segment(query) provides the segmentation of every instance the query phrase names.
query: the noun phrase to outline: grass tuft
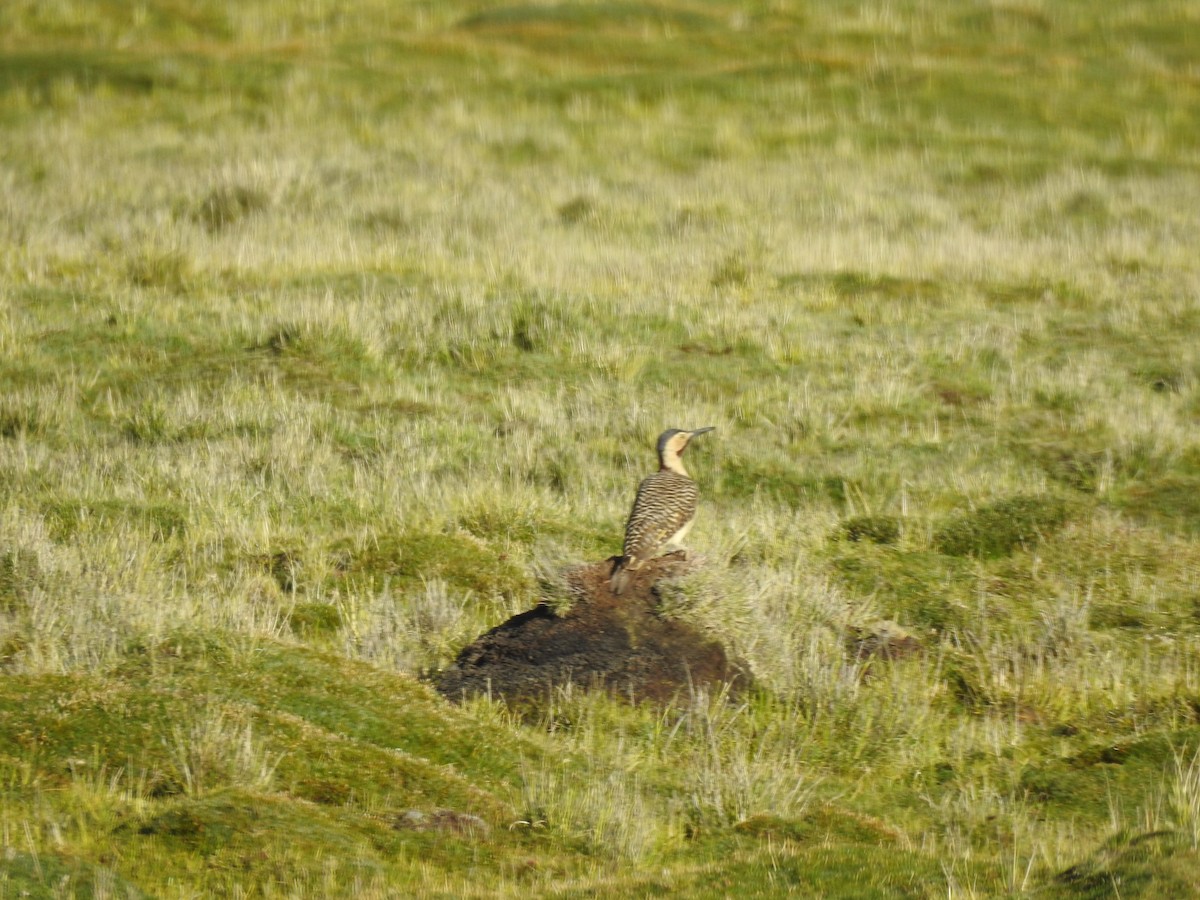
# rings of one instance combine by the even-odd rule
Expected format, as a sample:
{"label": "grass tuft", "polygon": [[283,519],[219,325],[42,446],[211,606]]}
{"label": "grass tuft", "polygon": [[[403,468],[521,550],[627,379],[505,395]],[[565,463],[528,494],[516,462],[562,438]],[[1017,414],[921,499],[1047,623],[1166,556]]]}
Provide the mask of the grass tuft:
{"label": "grass tuft", "polygon": [[1005,556],[1020,548],[1030,548],[1063,526],[1068,520],[1068,505],[1060,498],[1042,495],[1019,495],[988,504],[970,512],[953,517],[936,531],[933,538],[935,547],[941,552],[953,556],[975,556],[990,558]]}
{"label": "grass tuft", "polygon": [[192,216],[210,233],[219,232],[268,209],[269,199],[265,193],[260,190],[242,185],[229,185],[215,188],[198,204]]}
{"label": "grass tuft", "polygon": [[839,529],[839,535],[852,542],[868,540],[876,544],[894,544],[900,536],[900,522],[895,516],[875,515],[864,515],[853,517],[844,522]]}
{"label": "grass tuft", "polygon": [[[0,895],[67,896],[1017,896],[1190,896],[1200,881],[1194,803],[1200,695],[1200,397],[1195,220],[1200,120],[1189,4],[993,2],[953,10],[915,0],[691,4],[414,2],[129,4],[0,2]],[[714,636],[754,677],[755,691],[644,707],[573,685],[521,714],[485,697],[450,705],[424,684],[476,637],[541,601],[560,611],[575,601],[563,572],[617,553],[631,498],[664,427],[718,426],[686,456],[702,500],[689,545],[697,570],[658,588],[658,611]]]}

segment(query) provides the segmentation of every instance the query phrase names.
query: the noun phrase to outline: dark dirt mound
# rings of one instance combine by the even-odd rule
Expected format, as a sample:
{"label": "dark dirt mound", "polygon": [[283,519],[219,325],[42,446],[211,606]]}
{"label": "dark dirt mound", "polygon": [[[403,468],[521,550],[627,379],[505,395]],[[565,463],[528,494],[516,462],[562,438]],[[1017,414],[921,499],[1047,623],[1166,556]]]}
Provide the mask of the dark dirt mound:
{"label": "dark dirt mound", "polygon": [[556,686],[568,684],[599,686],[636,700],[664,701],[693,687],[727,683],[740,688],[749,684],[748,669],[729,659],[722,645],[687,624],[659,617],[655,584],[663,578],[681,575],[693,567],[679,552],[651,561],[636,573],[621,596],[612,595],[609,583],[613,560],[578,566],[565,574],[573,605],[561,616],[544,603],[503,623],[464,648],[453,665],[440,674],[435,686],[443,695],[456,700],[465,695],[487,693],[513,701],[539,700]]}

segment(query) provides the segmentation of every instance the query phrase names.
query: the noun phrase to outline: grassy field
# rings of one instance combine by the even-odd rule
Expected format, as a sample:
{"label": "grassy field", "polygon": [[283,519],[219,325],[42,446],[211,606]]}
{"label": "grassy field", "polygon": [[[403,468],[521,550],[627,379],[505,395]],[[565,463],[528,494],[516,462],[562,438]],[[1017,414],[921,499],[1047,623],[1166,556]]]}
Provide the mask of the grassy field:
{"label": "grassy field", "polygon": [[[740,1],[535,3],[427,2],[12,0],[0,6],[0,897],[501,896],[1166,897],[1200,892],[1200,75],[1196,0]],[[552,594],[561,567],[618,553],[626,510],[664,427],[718,426],[688,457],[704,500],[690,543],[708,566],[664,591],[664,611],[710,630],[750,664],[759,687],[747,697],[683,696],[666,710],[566,689],[523,717],[485,699],[450,705],[423,682],[477,634]],[[920,646],[902,659],[862,658],[861,641],[898,626]]]}

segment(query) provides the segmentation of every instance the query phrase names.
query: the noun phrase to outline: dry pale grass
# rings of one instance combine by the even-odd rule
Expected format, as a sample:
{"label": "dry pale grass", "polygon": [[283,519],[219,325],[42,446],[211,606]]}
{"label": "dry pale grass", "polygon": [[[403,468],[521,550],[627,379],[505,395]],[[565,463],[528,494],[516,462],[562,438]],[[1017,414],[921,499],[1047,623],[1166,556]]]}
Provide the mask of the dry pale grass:
{"label": "dry pale grass", "polygon": [[[549,749],[512,787],[526,824],[596,853],[610,870],[562,880],[594,888],[614,871],[686,852],[689,828],[723,829],[757,815],[803,821],[817,799],[890,821],[909,845],[946,858],[946,884],[967,897],[1031,891],[1111,831],[1135,827],[1083,800],[1062,766],[1096,779],[1096,746],[1140,747],[1114,790],[1135,810],[1146,796],[1142,757],[1169,773],[1153,817],[1195,846],[1194,724],[1200,662],[1196,625],[1196,313],[1194,75],[1168,32],[1196,20],[1190,3],[1132,4],[1100,13],[1070,4],[848,3],[809,9],[720,7],[683,46],[659,19],[641,22],[609,66],[602,42],[567,54],[538,37],[607,9],[601,4],[511,10],[366,2],[348,7],[198,4],[189,17],[67,1],[0,10],[3,48],[33,47],[61,68],[0,75],[0,382],[0,671],[18,676],[105,674],[186,634],[209,634],[243,652],[277,640],[416,675],[446,664],[470,638],[539,600],[561,603],[561,568],[616,552],[629,501],[663,427],[718,426],[689,459],[705,498],[691,544],[708,567],[663,591],[663,610],[708,628],[750,665],[762,693],[740,701],[695,696],[666,711],[636,710],[569,692],[543,722]],[[175,772],[193,800],[232,785],[269,794],[276,757],[235,711],[222,706],[171,733]],[[1060,518],[989,553],[952,550],[946,535],[1013,497],[1065,507]],[[910,629],[921,651],[895,662],[859,658],[850,637],[883,619]],[[33,803],[2,819],[4,848],[62,846],[50,817],[23,835]],[[333,872],[296,881],[295,893],[388,892],[387,878]],[[434,895],[478,887],[416,863],[405,876]],[[847,537],[846,523],[863,516],[894,519],[895,535],[879,544]],[[78,794],[132,804],[136,789],[91,775]],[[508,734],[533,730],[481,702],[470,714]],[[15,791],[30,764],[2,758]]]}

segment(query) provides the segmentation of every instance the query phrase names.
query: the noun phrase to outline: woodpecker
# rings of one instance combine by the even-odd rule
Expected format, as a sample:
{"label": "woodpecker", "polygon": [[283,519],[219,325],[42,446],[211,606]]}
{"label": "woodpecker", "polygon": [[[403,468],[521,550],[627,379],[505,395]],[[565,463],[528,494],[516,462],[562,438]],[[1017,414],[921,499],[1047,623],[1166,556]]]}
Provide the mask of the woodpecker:
{"label": "woodpecker", "polygon": [[683,466],[682,455],[691,440],[698,435],[714,430],[713,426],[691,430],[670,429],[660,435],[657,446],[660,470],[641,481],[626,527],[623,554],[614,565],[610,582],[613,593],[619,595],[627,587],[632,573],[667,548],[681,548],[682,541],[692,526],[697,508],[699,493],[696,485]]}

